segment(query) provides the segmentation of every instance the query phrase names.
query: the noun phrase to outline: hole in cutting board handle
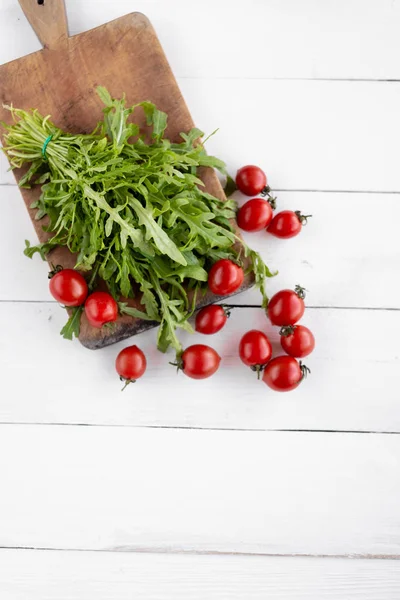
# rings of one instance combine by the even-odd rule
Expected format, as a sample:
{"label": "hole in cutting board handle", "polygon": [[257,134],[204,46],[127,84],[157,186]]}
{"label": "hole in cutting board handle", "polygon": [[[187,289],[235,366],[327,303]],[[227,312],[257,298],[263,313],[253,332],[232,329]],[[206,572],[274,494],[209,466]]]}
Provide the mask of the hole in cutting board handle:
{"label": "hole in cutting board handle", "polygon": [[65,0],[18,0],[19,3],[26,17],[37,36],[43,47],[50,48],[57,46],[65,45],[68,39],[68,30],[67,19],[65,9]]}

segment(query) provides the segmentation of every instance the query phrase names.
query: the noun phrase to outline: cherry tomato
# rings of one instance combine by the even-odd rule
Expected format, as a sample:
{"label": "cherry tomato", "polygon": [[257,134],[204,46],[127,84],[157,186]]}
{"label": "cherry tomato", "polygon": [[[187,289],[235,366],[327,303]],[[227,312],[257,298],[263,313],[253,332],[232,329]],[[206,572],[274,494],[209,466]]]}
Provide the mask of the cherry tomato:
{"label": "cherry tomato", "polygon": [[307,219],[313,215],[303,215],[298,211],[285,210],[275,215],[267,229],[269,233],[277,237],[286,239],[291,238],[299,234],[303,225],[307,223]]}
{"label": "cherry tomato", "polygon": [[274,295],[270,300],[267,307],[267,314],[272,324],[280,326],[293,325],[300,320],[304,313],[305,307],[304,302],[305,290],[299,286],[295,286],[295,291],[287,289],[282,290]]}
{"label": "cherry tomato", "polygon": [[135,345],[133,345],[123,349],[117,356],[115,364],[116,370],[122,380],[126,381],[124,388],[130,383],[134,382],[144,374],[147,364],[146,358],[142,350]]}
{"label": "cherry tomato", "polygon": [[86,298],[88,293],[88,287],[86,282],[82,275],[73,269],[63,269],[50,276],[49,288],[52,295],[56,300],[65,306],[74,307],[82,305]]}
{"label": "cherry tomato", "polygon": [[236,180],[236,184],[239,190],[244,194],[250,196],[254,196],[262,192],[267,186],[267,178],[264,172],[259,167],[252,165],[247,165],[237,171]]}
{"label": "cherry tomato", "polygon": [[308,368],[300,363],[294,358],[290,356],[278,356],[270,361],[265,368],[263,372],[263,380],[268,386],[274,390],[282,392],[294,390],[306,376],[310,372]]}
{"label": "cherry tomato", "polygon": [[315,345],[315,339],[313,333],[306,327],[302,325],[291,326],[283,327],[280,332],[281,338],[281,345],[284,351],[289,355],[293,357],[302,358],[309,355],[314,349]]}
{"label": "cherry tomato", "polygon": [[221,259],[214,264],[209,271],[208,280],[208,285],[211,292],[217,295],[226,295],[235,292],[243,284],[244,274],[243,269],[230,260],[228,259]]}
{"label": "cherry tomato", "polygon": [[228,316],[223,307],[219,305],[209,305],[200,310],[196,315],[195,326],[195,330],[200,333],[207,334],[215,334],[223,328],[227,320]]}
{"label": "cherry tomato", "polygon": [[195,379],[204,379],[209,377],[215,373],[218,369],[220,364],[221,358],[214,349],[206,345],[198,344],[186,348],[181,357],[181,367],[184,373],[189,377]]}
{"label": "cherry tomato", "polygon": [[118,313],[118,305],[112,296],[105,292],[98,291],[89,295],[85,303],[85,313],[90,325],[97,328],[101,328],[105,323],[117,321]]}
{"label": "cherry tomato", "polygon": [[267,336],[263,332],[256,330],[250,330],[242,336],[239,346],[239,356],[244,364],[251,367],[255,370],[259,371],[261,367],[267,364],[271,358],[272,354],[272,346]]}
{"label": "cherry tomato", "polygon": [[252,232],[259,231],[266,228],[273,218],[273,212],[271,204],[268,201],[261,198],[255,198],[246,202],[239,210],[237,216],[237,223],[240,228],[246,231]]}

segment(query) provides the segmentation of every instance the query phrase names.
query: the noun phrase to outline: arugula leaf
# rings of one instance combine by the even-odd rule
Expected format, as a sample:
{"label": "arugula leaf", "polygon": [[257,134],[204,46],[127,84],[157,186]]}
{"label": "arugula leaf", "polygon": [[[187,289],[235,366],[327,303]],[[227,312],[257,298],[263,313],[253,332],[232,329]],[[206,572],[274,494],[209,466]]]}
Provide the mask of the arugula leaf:
{"label": "arugula leaf", "polygon": [[133,227],[127,220],[122,218],[119,213],[119,210],[111,207],[100,193],[96,192],[87,185],[82,186],[86,197],[94,200],[99,208],[109,214],[113,221],[120,226],[121,234],[122,246],[126,248],[126,242],[128,237],[130,238],[134,245],[141,249],[146,254],[149,256],[154,256],[154,251],[151,246],[145,243],[143,233],[140,229]]}
{"label": "arugula leaf", "polygon": [[167,125],[167,114],[157,109],[156,109],[155,105],[149,102],[143,102],[139,104],[142,106],[146,116],[147,121],[147,125],[153,125],[153,133],[152,135],[153,139],[160,140],[163,135]]}
{"label": "arugula leaf", "polygon": [[185,145],[187,149],[188,148],[194,147],[193,146],[196,141],[204,136],[204,132],[197,128],[192,128],[189,132],[188,134],[187,134],[183,132],[180,133],[180,137],[187,143]]}
{"label": "arugula leaf", "polygon": [[260,291],[262,295],[262,308],[266,308],[269,300],[266,292],[265,285],[266,278],[272,277],[278,274],[278,272],[272,273],[262,259],[259,253],[249,249],[248,247],[245,247],[245,255],[250,257],[252,263],[251,270],[254,274],[255,278],[256,286]]}
{"label": "arugula leaf", "polygon": [[127,315],[138,319],[151,321],[152,319],[144,312],[137,309],[129,306],[125,303],[118,302],[119,309],[121,314],[125,314]]}
{"label": "arugula leaf", "polygon": [[224,161],[221,160],[216,157],[210,155],[206,155],[204,152],[199,158],[199,165],[202,166],[212,167],[218,170],[222,173],[225,174],[227,173],[226,169],[226,165]]}
{"label": "arugula leaf", "polygon": [[28,240],[25,240],[25,246],[24,253],[26,257],[32,258],[35,253],[39,253],[44,261],[46,256],[52,249],[56,248],[59,244],[58,242],[49,242],[32,246]]}
{"label": "arugula leaf", "polygon": [[[182,347],[176,334],[176,330],[178,326],[176,318],[171,311],[172,303],[167,294],[161,290],[160,286],[156,284],[161,307],[162,318],[158,334],[158,347],[162,352],[166,352],[170,345],[174,348],[177,354],[182,353]],[[185,322],[183,318],[181,322]]]}
{"label": "arugula leaf", "polygon": [[196,265],[188,265],[175,270],[175,275],[179,278],[182,283],[187,279],[191,279],[204,282],[208,281],[208,274],[206,270],[198,264]]}
{"label": "arugula leaf", "polygon": [[233,178],[228,174],[226,180],[226,182],[224,187],[224,191],[226,195],[228,198],[238,189],[235,182]]}
{"label": "arugula leaf", "polygon": [[102,86],[98,86],[97,89],[97,94],[99,95],[100,99],[107,107],[111,107],[113,105],[113,101],[111,96],[106,88]]}
{"label": "arugula leaf", "polygon": [[185,266],[186,262],[183,256],[175,244],[168,235],[157,223],[152,216],[150,203],[147,204],[147,208],[144,208],[137,199],[132,197],[129,201],[129,203],[134,209],[139,219],[139,224],[144,226],[146,230],[145,240],[153,239],[155,245],[160,252],[167,255],[173,260],[178,263]]}
{"label": "arugula leaf", "polygon": [[142,299],[142,303],[146,306],[146,311],[150,319],[158,321],[160,320],[159,309],[156,298],[152,290],[153,286],[150,282],[145,280],[143,273],[140,268],[139,264],[132,260],[129,263],[130,273],[134,281],[140,284],[140,290],[143,294]]}
{"label": "arugula leaf", "polygon": [[79,338],[80,328],[80,322],[84,307],[80,306],[81,307],[76,307],[71,309],[71,315],[66,323],[62,329],[60,333],[65,339],[72,340],[74,336]]}
{"label": "arugula leaf", "polygon": [[188,200],[175,198],[171,203],[174,212],[188,225],[192,236],[199,236],[209,243],[211,248],[215,246],[226,248],[232,245],[235,236],[230,232],[213,222],[215,216],[212,212],[205,213],[200,210],[193,207]]}

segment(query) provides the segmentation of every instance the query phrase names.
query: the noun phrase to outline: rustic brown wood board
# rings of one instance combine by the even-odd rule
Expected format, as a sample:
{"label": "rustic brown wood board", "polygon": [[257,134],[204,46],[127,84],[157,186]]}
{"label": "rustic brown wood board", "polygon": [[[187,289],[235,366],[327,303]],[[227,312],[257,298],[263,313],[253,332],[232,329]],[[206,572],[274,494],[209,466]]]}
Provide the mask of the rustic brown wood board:
{"label": "rustic brown wood board", "polygon": [[[166,134],[172,141],[179,141],[179,134],[190,130],[194,124],[152,25],[142,13],[131,13],[87,32],[69,37],[64,0],[44,0],[43,5],[36,0],[19,0],[21,6],[44,47],[42,50],[0,66],[0,120],[11,123],[10,113],[1,106],[7,103],[22,109],[37,108],[42,115],[50,114],[53,122],[64,131],[79,133],[90,133],[102,116],[102,104],[95,91],[98,85],[105,86],[114,98],[125,94],[129,105],[148,99],[169,116]],[[97,329],[90,326],[83,313],[79,339],[84,346],[93,349],[112,344],[156,325],[156,323],[125,316],[119,318],[114,329]],[[29,189],[20,189],[40,241],[45,241],[50,236],[42,230],[43,222],[34,220],[35,211],[30,208],[31,203],[40,196],[40,186]],[[216,174],[207,168],[202,175],[207,191],[220,198],[224,198],[224,194]],[[58,248],[49,255],[49,262],[67,267],[73,267],[76,259],[64,248]],[[208,294],[199,300],[198,305],[206,305],[221,298]],[[253,279],[248,275],[239,291],[252,286]],[[140,306],[140,296],[128,302],[133,306]],[[14,170],[17,182],[22,174],[22,170]]]}

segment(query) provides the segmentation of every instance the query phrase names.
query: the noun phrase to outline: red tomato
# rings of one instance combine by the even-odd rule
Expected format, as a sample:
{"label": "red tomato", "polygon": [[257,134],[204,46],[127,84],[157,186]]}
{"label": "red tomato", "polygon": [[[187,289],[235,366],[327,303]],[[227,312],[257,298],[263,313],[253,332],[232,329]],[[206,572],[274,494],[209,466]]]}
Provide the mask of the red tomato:
{"label": "red tomato", "polygon": [[270,300],[267,307],[267,314],[272,324],[280,326],[293,325],[300,320],[303,315],[305,310],[304,299],[305,296],[304,289],[299,286],[295,286],[295,291],[287,289],[281,291],[275,294]]}
{"label": "red tomato", "polygon": [[256,330],[250,330],[242,336],[239,346],[239,354],[243,363],[259,371],[262,366],[267,364],[271,358],[272,354],[272,346],[267,336],[263,332]]}
{"label": "red tomato", "polygon": [[73,269],[62,269],[52,276],[49,283],[50,292],[54,298],[64,306],[75,307],[82,305],[86,298],[88,293],[88,287],[86,282],[82,275]]}
{"label": "red tomato", "polygon": [[292,356],[280,356],[273,359],[268,363],[263,372],[263,380],[268,386],[274,390],[282,392],[294,390],[306,376],[309,370],[305,365],[300,364]]}
{"label": "red tomato", "polygon": [[223,328],[227,320],[228,316],[223,307],[219,305],[210,305],[202,309],[197,313],[195,323],[195,330],[200,333],[207,334],[215,334]]}
{"label": "red tomato", "polygon": [[105,292],[98,291],[89,295],[85,303],[85,313],[89,322],[93,327],[100,328],[107,323],[116,321],[118,314],[118,305],[112,296]]}
{"label": "red tomato", "polygon": [[206,345],[197,344],[189,347],[183,352],[181,359],[181,367],[184,373],[189,377],[195,379],[204,379],[209,377],[215,373],[218,369],[220,364],[221,358],[214,349]]}
{"label": "red tomato", "polygon": [[221,296],[233,293],[242,285],[244,277],[243,269],[230,260],[228,259],[221,259],[214,264],[211,268],[208,277],[208,285],[211,292],[217,295],[221,295]]}
{"label": "red tomato", "polygon": [[261,198],[257,198],[247,201],[239,210],[237,216],[237,223],[240,228],[246,231],[252,232],[259,231],[266,228],[272,220],[273,212],[271,205],[268,201]]}
{"label": "red tomato", "polygon": [[313,333],[306,327],[302,325],[296,325],[294,326],[283,327],[280,332],[281,336],[281,346],[286,353],[292,357],[303,358],[308,355],[314,350],[315,344],[315,339]]}
{"label": "red tomato", "polygon": [[268,232],[277,237],[286,239],[291,238],[299,234],[303,225],[307,223],[307,219],[313,215],[303,215],[298,211],[292,212],[294,211],[285,210],[275,215],[267,229]]}
{"label": "red tomato", "polygon": [[237,171],[236,180],[236,184],[239,190],[244,194],[250,196],[254,196],[262,192],[267,186],[267,178],[264,172],[259,167],[252,165],[247,165]]}
{"label": "red tomato", "polygon": [[123,349],[117,356],[115,364],[116,370],[122,380],[126,381],[124,388],[130,383],[134,382],[144,374],[147,364],[146,358],[143,352],[136,345],[132,345]]}

